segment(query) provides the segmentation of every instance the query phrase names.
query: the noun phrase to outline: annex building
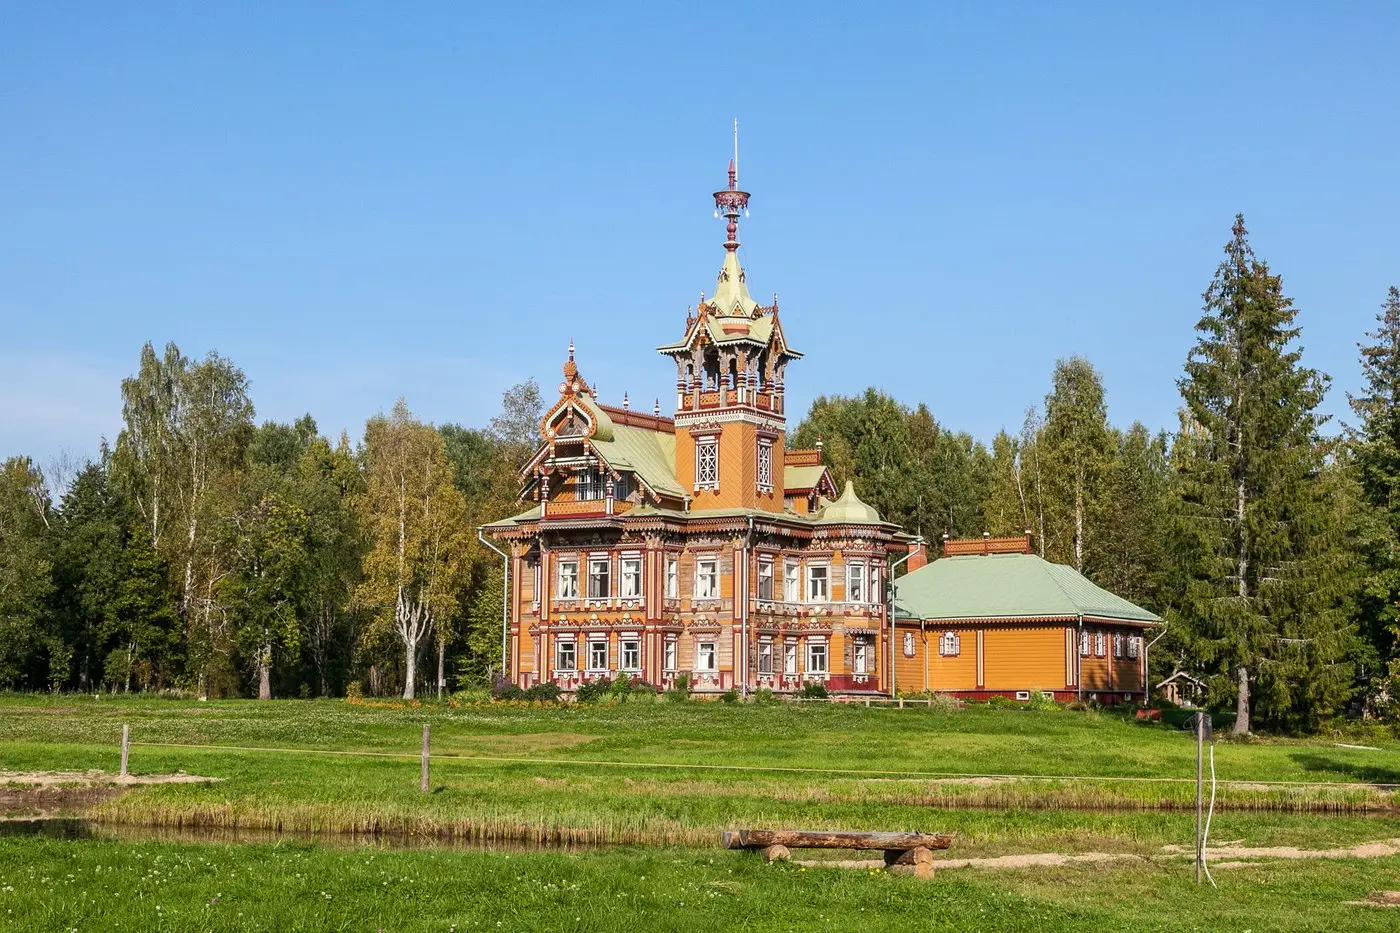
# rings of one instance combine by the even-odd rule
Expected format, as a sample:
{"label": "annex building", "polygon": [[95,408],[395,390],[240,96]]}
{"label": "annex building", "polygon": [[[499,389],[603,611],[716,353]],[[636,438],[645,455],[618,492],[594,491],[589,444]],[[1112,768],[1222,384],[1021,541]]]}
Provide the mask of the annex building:
{"label": "annex building", "polygon": [[[1084,613],[1063,599],[1041,604],[1044,586],[1016,585],[1022,601],[1004,605],[1009,589],[992,574],[947,574],[963,557],[942,558],[886,587],[893,563],[920,564],[924,546],[859,499],[850,483],[838,490],[818,448],[788,449],[785,392],[788,366],[803,356],[787,342],[776,297],[765,306],[753,298],[738,258],[738,220],[749,201],[731,161],[727,187],[713,194],[717,210],[727,221],[723,258],[714,292],[687,313],[681,338],[657,349],[676,366],[674,414],[663,417],[658,399],[651,413],[601,403],[569,350],[556,400],[541,420],[541,445],[520,471],[523,512],[483,529],[507,548],[509,677],[522,688],[549,681],[570,692],[591,679],[626,675],[669,689],[683,674],[700,694],[766,689],[789,694],[816,680],[834,694],[857,696],[921,690],[1015,695],[1033,689],[1073,694],[1098,673],[1097,637],[1135,639],[1131,664],[1108,663],[1110,683],[1125,694],[1146,680],[1140,628],[1156,619],[1148,613]],[[966,555],[1030,580],[1014,557],[1037,558],[1002,554]],[[1091,655],[1075,654],[1086,634]]]}

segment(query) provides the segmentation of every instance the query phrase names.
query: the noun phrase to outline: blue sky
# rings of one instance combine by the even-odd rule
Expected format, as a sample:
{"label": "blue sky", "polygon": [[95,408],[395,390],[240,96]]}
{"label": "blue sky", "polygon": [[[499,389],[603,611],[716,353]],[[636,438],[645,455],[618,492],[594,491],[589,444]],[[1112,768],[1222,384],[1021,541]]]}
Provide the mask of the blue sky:
{"label": "blue sky", "polygon": [[790,410],[803,412],[813,396],[879,386],[907,402],[926,401],[942,424],[988,438],[1043,398],[1056,357],[1082,352],[1104,373],[1112,421],[1171,428],[1179,402],[1175,386],[1208,283],[1237,210],[1300,308],[1306,362],[1334,375],[1327,411],[1341,415],[1358,379],[1355,347],[1400,271],[1400,8],[1393,4],[859,5],[174,4],[7,4],[0,27],[0,454],[90,453],[120,429],[119,380],[134,370],[141,343],[175,340],[188,355],[218,349],[246,370],[260,419],[313,414],[326,432],[360,434],[365,417],[404,397],[425,420],[485,424],[507,386],[533,375],[551,392],[570,337],[605,402],[669,400],[675,372],[653,349],[680,336],[687,307],[714,285],[724,233],[708,194],[723,184],[733,117],[742,122],[742,186],[755,193],[740,252],[756,297],[779,293],[788,339],[808,356],[789,370]]}

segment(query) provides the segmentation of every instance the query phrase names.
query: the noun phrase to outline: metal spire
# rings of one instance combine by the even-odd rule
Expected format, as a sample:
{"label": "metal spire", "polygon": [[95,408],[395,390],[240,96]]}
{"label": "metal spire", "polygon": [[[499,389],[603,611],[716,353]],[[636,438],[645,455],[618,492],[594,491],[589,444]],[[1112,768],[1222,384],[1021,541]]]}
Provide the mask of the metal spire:
{"label": "metal spire", "polygon": [[734,155],[730,162],[728,172],[728,188],[714,193],[716,216],[722,214],[727,220],[725,249],[731,252],[736,251],[739,245],[737,237],[738,227],[738,219],[741,213],[747,214],[748,202],[751,194],[739,189],[737,177],[738,169],[738,120],[734,120]]}

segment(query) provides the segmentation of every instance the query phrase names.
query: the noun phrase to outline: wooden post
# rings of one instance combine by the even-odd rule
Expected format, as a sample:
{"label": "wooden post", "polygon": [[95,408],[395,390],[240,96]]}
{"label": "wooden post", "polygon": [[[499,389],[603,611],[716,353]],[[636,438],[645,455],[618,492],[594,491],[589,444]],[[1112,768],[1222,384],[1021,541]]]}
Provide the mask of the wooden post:
{"label": "wooden post", "polygon": [[129,742],[129,724],[124,724],[122,728],[121,754],[120,767],[120,776],[124,778],[128,776]]}
{"label": "wooden post", "polygon": [[902,710],[904,707],[904,698],[900,697],[898,700],[898,708]]}
{"label": "wooden post", "polygon": [[1202,842],[1203,754],[1205,713],[1201,711],[1196,714],[1197,763],[1196,774],[1195,851],[1195,879],[1198,886],[1202,880],[1203,849]]}
{"label": "wooden post", "polygon": [[430,728],[429,724],[425,722],[423,727],[421,761],[421,791],[426,794],[429,790],[429,759],[430,737]]}

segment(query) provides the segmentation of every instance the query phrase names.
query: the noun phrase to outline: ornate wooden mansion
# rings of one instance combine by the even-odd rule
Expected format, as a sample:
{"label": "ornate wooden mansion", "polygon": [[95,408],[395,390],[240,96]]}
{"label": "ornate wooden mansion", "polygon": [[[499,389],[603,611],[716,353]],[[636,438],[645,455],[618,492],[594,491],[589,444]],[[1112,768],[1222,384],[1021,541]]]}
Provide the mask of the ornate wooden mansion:
{"label": "ornate wooden mansion", "polygon": [[[818,449],[789,449],[786,444],[785,384],[788,364],[802,358],[785,337],[776,300],[761,306],[751,295],[738,256],[738,219],[751,197],[739,188],[732,161],[728,186],[714,195],[717,211],[727,218],[725,250],[714,293],[687,315],[682,339],[658,348],[676,367],[675,414],[663,417],[658,401],[651,414],[602,404],[575,362],[571,343],[556,401],[543,416],[541,446],[521,470],[522,500],[534,503],[528,511],[485,527],[484,532],[508,546],[509,586],[508,653],[511,679],[522,688],[550,681],[571,692],[590,679],[625,675],[667,688],[687,674],[692,692],[717,694],[731,689],[793,692],[816,680],[838,695],[941,688],[965,695],[1036,688],[1077,690],[1079,662],[1058,615],[1048,644],[1063,676],[1056,681],[1053,662],[1032,666],[1037,683],[1004,683],[995,662],[971,660],[971,676],[945,652],[971,638],[964,659],[981,658],[987,639],[975,634],[973,615],[963,612],[942,643],[945,654],[933,654],[943,633],[929,629],[938,612],[901,604],[894,629],[889,622],[886,577],[894,560],[919,549],[915,540],[858,499],[850,483],[839,493]],[[936,671],[960,672],[944,686]]]}

